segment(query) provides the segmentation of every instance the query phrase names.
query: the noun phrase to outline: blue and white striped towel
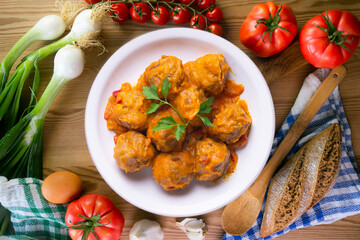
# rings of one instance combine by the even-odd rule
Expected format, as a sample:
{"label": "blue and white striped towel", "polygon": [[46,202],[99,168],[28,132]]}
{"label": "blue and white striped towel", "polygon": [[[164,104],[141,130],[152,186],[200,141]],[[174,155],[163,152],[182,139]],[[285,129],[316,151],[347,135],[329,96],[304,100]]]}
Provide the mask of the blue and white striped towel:
{"label": "blue and white striped towel", "polygon": [[[302,217],[287,228],[263,239],[267,240],[275,238],[288,232],[300,228],[322,224],[329,224],[346,217],[360,213],[360,175],[356,163],[351,141],[351,131],[343,107],[338,88],[336,88],[311,122],[300,139],[296,144],[288,155],[287,160],[307,142],[317,134],[329,126],[334,123],[339,123],[342,131],[342,157],[339,175],[334,186],[325,196],[320,202],[306,212]],[[274,140],[272,154],[277,147],[297,118],[308,101],[319,86],[322,80],[329,74],[329,70],[325,69],[318,69],[306,78],[293,107],[277,134]],[[263,207],[256,221],[250,230],[246,233],[240,236],[232,236],[226,233],[222,240],[251,240],[262,239],[259,234],[262,220],[265,203],[263,203]]]}

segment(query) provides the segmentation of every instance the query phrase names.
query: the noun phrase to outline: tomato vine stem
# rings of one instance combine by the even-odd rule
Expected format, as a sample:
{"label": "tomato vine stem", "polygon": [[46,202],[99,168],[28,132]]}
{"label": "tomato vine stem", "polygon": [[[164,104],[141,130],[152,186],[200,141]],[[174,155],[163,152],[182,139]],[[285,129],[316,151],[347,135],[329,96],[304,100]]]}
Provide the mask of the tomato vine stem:
{"label": "tomato vine stem", "polygon": [[287,29],[279,25],[280,15],[279,15],[282,9],[282,5],[280,5],[280,7],[272,18],[271,13],[269,13],[269,17],[268,19],[264,18],[258,19],[256,22],[255,28],[260,24],[262,24],[266,26],[267,28],[262,35],[261,39],[265,44],[264,38],[265,34],[270,31],[269,36],[269,43],[274,44],[275,44],[275,42],[271,42],[271,40],[273,33],[275,29],[279,28],[290,33],[291,35],[291,32]]}
{"label": "tomato vine stem", "polygon": [[346,42],[351,42],[355,39],[354,38],[350,40],[347,39],[350,33],[350,32],[344,37],[342,37],[342,33],[343,35],[344,31],[338,31],[337,29],[331,21],[327,11],[326,12],[326,16],[325,16],[321,14],[321,16],[324,20],[328,28],[328,29],[321,27],[314,23],[314,26],[324,31],[328,34],[328,38],[331,43],[335,42],[338,45],[344,48],[349,51],[351,51],[348,47],[343,44]]}

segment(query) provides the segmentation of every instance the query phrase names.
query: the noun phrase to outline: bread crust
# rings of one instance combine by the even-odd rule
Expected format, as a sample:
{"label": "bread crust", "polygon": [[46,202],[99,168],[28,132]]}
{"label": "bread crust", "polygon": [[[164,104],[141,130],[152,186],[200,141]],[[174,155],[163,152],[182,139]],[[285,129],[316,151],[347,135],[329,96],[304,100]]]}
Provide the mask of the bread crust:
{"label": "bread crust", "polygon": [[[326,193],[334,184],[340,168],[341,154],[341,130],[339,124],[333,124],[316,136],[298,151],[276,174],[271,181],[266,202],[264,215],[260,233],[260,237],[266,237],[287,227],[300,217],[305,212],[312,207],[323,198]],[[292,202],[292,208],[287,210],[289,213],[282,213],[290,204],[284,205],[283,199],[289,197],[289,193],[291,193],[291,189],[287,188],[291,179],[298,179],[296,194],[292,193],[288,202]],[[301,166],[300,174],[295,171],[296,166]],[[280,211],[281,214],[275,214]]]}

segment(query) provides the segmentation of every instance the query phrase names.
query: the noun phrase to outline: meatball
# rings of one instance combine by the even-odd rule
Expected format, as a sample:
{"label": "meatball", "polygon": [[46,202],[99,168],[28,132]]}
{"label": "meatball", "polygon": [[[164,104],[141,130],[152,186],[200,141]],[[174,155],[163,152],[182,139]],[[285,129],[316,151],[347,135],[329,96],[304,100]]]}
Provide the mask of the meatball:
{"label": "meatball", "polygon": [[186,120],[191,120],[195,117],[199,110],[200,104],[204,101],[206,100],[203,90],[201,90],[194,86],[195,85],[186,84],[186,86],[182,87],[181,91],[177,94],[171,102],[175,107],[182,115]]}
{"label": "meatball", "polygon": [[196,142],[195,167],[196,179],[203,181],[215,181],[219,179],[224,175],[226,167],[227,167],[230,161],[230,151],[224,143],[215,141],[210,138],[204,138],[204,139]]}
{"label": "meatball", "polygon": [[243,100],[239,100],[235,103],[228,103],[222,106],[219,112],[214,116],[213,123],[214,127],[208,127],[208,132],[210,136],[223,142],[227,144],[231,144],[237,142],[241,136],[246,133],[252,122],[252,120],[246,102]]}
{"label": "meatball", "polygon": [[148,85],[154,84],[157,88],[159,98],[163,98],[161,91],[161,87],[166,76],[171,84],[170,89],[168,93],[169,97],[178,92],[184,79],[185,75],[181,59],[171,56],[161,56],[163,57],[159,60],[150,64],[146,69],[144,74],[145,80],[150,84]]}
{"label": "meatball", "polygon": [[164,129],[156,131],[151,130],[162,120],[160,119],[170,116],[172,116],[174,120],[178,123],[182,123],[181,119],[178,115],[171,107],[166,110],[156,112],[158,113],[153,114],[149,121],[148,126],[147,135],[152,141],[158,150],[162,152],[181,151],[183,143],[185,139],[185,134],[182,135],[178,142],[176,138],[174,132],[175,126],[169,129]]}
{"label": "meatball", "polygon": [[186,75],[189,77],[189,80],[199,87],[204,89],[208,93],[212,95],[216,95],[220,94],[223,90],[225,83],[226,79],[225,78],[229,70],[229,66],[226,63],[223,56],[220,54],[209,54],[195,60],[194,62],[185,63],[184,67]]}
{"label": "meatball", "polygon": [[126,83],[122,85],[121,91],[117,93],[116,99],[116,103],[113,110],[114,117],[118,123],[120,125],[126,128],[133,130],[137,130],[142,131],[146,129],[147,123],[147,119],[148,115],[146,113],[150,105],[151,101],[145,98],[141,92],[137,89],[133,89],[129,83]]}
{"label": "meatball", "polygon": [[153,174],[154,179],[167,191],[171,190],[175,190],[179,189],[184,188],[190,183],[194,176],[194,160],[188,153],[184,152],[178,152],[174,153],[161,153],[154,159],[152,168]]}
{"label": "meatball", "polygon": [[135,131],[129,131],[125,133],[118,136],[116,145],[114,149],[114,157],[119,167],[127,172],[134,172],[143,169],[147,167],[151,164],[151,160],[153,159],[156,154],[156,150],[151,143],[151,140],[140,133]]}

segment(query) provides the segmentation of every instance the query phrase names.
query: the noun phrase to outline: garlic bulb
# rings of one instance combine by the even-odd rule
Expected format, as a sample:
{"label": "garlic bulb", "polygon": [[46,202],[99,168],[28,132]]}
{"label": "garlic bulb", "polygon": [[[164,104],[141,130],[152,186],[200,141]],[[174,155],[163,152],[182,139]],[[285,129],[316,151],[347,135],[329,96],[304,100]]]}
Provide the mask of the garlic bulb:
{"label": "garlic bulb", "polygon": [[203,221],[202,219],[191,218],[187,218],[180,222],[176,222],[176,225],[183,231],[184,231],[187,236],[190,240],[203,240],[205,239],[206,229],[206,225]]}
{"label": "garlic bulb", "polygon": [[160,226],[156,221],[152,221],[145,219],[144,219],[135,223],[131,229],[129,235],[129,239],[132,240],[163,240],[164,236],[164,234]]}

